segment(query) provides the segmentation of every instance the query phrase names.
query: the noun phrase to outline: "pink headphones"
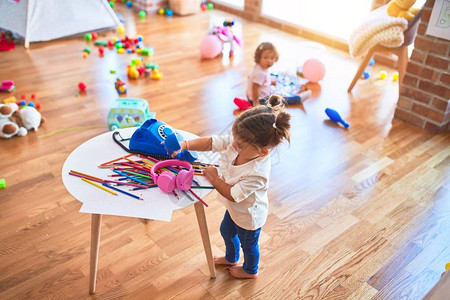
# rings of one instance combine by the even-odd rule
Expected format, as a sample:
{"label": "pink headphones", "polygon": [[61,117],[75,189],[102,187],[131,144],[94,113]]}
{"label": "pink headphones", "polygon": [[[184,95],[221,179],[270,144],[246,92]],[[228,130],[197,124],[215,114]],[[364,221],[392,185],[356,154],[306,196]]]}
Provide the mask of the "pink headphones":
{"label": "pink headphones", "polygon": [[[154,181],[162,191],[168,193],[172,192],[176,188],[182,191],[189,190],[191,187],[193,180],[193,173],[194,171],[190,163],[185,161],[179,160],[164,160],[166,161],[161,161],[152,166],[151,171],[151,175]],[[160,169],[169,166],[183,167],[188,170],[181,169],[176,176],[173,172],[165,171],[158,175],[155,172]]]}

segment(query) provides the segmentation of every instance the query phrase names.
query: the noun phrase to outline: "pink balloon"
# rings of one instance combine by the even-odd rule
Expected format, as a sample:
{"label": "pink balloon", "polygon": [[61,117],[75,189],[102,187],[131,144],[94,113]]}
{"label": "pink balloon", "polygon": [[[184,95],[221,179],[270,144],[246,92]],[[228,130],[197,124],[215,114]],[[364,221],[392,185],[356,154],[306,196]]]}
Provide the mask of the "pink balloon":
{"label": "pink balloon", "polygon": [[202,41],[200,47],[201,57],[204,58],[209,59],[214,58],[220,54],[222,50],[222,41],[215,35],[207,35]]}
{"label": "pink balloon", "polygon": [[319,60],[315,58],[311,58],[307,60],[306,60],[304,64],[303,65],[302,72],[304,77],[314,83],[316,83],[323,79],[323,78],[325,74],[325,67],[323,63]]}

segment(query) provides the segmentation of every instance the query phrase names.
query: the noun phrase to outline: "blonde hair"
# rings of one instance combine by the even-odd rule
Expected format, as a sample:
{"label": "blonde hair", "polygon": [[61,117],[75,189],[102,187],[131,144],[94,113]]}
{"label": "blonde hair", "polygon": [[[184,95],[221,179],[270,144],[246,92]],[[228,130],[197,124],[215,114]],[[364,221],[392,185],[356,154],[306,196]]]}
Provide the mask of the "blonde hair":
{"label": "blonde hair", "polygon": [[266,51],[270,51],[274,53],[276,58],[276,62],[278,60],[279,56],[278,52],[273,44],[269,42],[264,42],[260,44],[255,51],[254,58],[255,63],[260,63],[261,57],[263,52]]}
{"label": "blonde hair", "polygon": [[290,128],[290,115],[283,111],[284,107],[282,97],[273,94],[269,99],[267,105],[260,105],[246,111],[241,115],[237,119],[233,125],[232,130],[235,135],[244,141],[261,149],[264,148],[272,148],[278,145],[285,139],[290,143],[290,136],[289,132]]}

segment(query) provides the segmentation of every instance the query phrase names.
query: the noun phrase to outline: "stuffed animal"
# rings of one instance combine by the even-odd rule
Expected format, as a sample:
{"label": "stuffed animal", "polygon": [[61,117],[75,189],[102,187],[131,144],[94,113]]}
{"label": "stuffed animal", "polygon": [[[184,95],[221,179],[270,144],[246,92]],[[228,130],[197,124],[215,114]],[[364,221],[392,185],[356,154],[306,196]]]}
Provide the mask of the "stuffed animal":
{"label": "stuffed animal", "polygon": [[19,116],[20,121],[22,126],[26,128],[29,132],[29,130],[33,130],[37,131],[39,126],[44,122],[45,122],[45,120],[38,111],[35,107],[30,106],[26,106],[18,111],[17,113]]}
{"label": "stuffed animal", "polygon": [[416,13],[421,9],[417,8],[412,8],[412,7],[416,1],[417,0],[391,0],[387,5],[387,13],[389,16],[396,17],[401,17],[407,19],[408,21],[412,19]]}
{"label": "stuffed animal", "polygon": [[27,135],[28,131],[32,129],[37,130],[40,124],[46,120],[40,116],[42,115],[33,107],[28,106],[19,110],[17,103],[11,103],[7,104],[0,104],[0,138],[10,138],[16,135],[21,136]]}
{"label": "stuffed animal", "polygon": [[0,137],[5,138],[9,138],[15,135],[24,136],[27,134],[27,130],[23,127],[19,126],[14,115],[18,109],[18,105],[15,103],[11,103],[9,104],[0,104]]}

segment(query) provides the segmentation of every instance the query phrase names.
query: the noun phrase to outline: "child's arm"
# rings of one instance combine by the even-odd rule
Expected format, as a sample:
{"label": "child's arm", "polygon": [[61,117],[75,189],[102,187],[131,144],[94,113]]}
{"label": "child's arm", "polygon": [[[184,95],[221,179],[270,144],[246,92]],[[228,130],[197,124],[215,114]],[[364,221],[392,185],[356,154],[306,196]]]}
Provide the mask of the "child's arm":
{"label": "child's arm", "polygon": [[180,142],[180,144],[181,148],[179,150],[172,153],[171,156],[172,157],[176,156],[178,153],[184,150],[206,151],[211,151],[212,149],[212,138],[210,137],[201,137],[199,138],[193,139]]}
{"label": "child's arm", "polygon": [[210,137],[201,137],[195,139],[184,141],[180,143],[181,147],[181,150],[186,150],[205,151],[211,151],[212,149],[212,138]]}
{"label": "child's arm", "polygon": [[235,202],[231,194],[231,190],[232,186],[228,184],[219,177],[217,169],[214,167],[209,167],[204,170],[204,174],[205,176],[219,193],[228,200],[232,202]]}
{"label": "child's arm", "polygon": [[261,87],[261,85],[257,83],[253,82],[252,85],[252,95],[253,99],[250,99],[253,101],[253,105],[257,105],[259,104],[258,99],[259,101],[259,94]]}

